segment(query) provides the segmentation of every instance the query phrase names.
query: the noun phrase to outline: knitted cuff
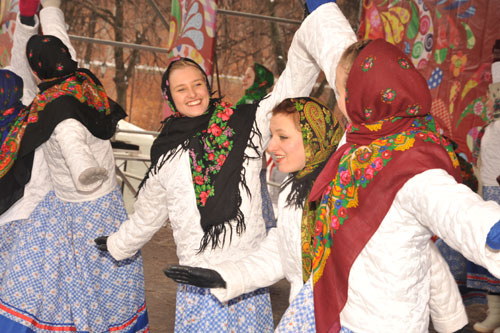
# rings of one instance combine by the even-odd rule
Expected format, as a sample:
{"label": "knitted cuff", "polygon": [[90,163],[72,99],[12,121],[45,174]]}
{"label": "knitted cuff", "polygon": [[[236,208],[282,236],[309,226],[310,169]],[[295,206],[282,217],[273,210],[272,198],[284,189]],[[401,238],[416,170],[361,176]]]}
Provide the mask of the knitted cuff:
{"label": "knitted cuff", "polygon": [[34,27],[36,22],[35,21],[34,15],[32,16],[28,16],[20,15],[20,22],[25,25],[29,26]]}
{"label": "knitted cuff", "polygon": [[61,0],[41,0],[41,3],[43,8],[50,7],[55,7],[59,8],[61,3]]}

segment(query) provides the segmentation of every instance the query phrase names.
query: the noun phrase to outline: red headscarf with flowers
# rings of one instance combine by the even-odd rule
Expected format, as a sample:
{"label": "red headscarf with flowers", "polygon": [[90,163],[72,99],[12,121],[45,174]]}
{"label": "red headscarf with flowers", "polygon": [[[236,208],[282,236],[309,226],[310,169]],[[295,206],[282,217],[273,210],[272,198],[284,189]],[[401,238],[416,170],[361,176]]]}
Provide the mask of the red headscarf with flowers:
{"label": "red headscarf with flowers", "polygon": [[449,143],[437,133],[434,120],[430,114],[431,97],[425,80],[400,50],[382,39],[378,39],[369,43],[354,60],[346,85],[346,107],[348,115],[352,122],[347,133],[347,141],[331,158],[314,184],[309,201],[322,197],[318,210],[315,239],[313,244],[315,251],[313,270],[316,325],[319,332],[331,331],[336,333],[340,328],[340,314],[347,300],[349,272],[354,261],[378,228],[391,206],[395,196],[408,179],[428,169],[444,169],[459,180],[458,161]]}

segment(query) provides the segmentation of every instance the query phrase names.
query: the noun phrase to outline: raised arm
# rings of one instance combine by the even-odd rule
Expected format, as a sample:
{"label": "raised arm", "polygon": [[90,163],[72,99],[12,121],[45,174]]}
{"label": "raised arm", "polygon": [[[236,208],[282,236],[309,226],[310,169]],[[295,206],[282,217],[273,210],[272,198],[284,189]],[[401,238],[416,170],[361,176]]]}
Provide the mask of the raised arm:
{"label": "raised arm", "polygon": [[335,2],[329,2],[318,7],[305,19],[295,34],[288,53],[287,65],[277,81],[269,97],[261,102],[257,111],[257,120],[264,137],[264,143],[269,139],[269,126],[270,112],[274,106],[286,98],[309,95],[320,72],[324,72],[331,87],[335,88],[335,69],[344,50],[351,44],[356,41],[356,36],[349,23]]}

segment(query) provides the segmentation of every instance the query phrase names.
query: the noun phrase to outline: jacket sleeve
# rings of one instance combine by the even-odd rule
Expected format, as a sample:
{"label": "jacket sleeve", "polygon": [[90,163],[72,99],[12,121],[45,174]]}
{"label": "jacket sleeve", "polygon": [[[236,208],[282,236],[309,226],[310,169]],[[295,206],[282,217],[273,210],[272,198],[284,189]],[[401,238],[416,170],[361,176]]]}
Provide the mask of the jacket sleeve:
{"label": "jacket sleeve", "polygon": [[[107,171],[99,165],[94,156],[87,143],[87,139],[91,134],[80,122],[74,119],[67,119],[57,125],[51,137],[51,140],[56,140],[69,170],[76,189],[80,191],[93,191],[101,185],[103,180],[107,178]],[[89,178],[94,179],[93,183],[88,181]]]}
{"label": "jacket sleeve", "polygon": [[430,240],[431,266],[430,289],[430,298],[429,302],[430,314],[434,328],[438,332],[454,332],[459,330],[465,326],[468,322],[467,314],[457,284],[450,271],[448,265],[443,258],[434,242]]}
{"label": "jacket sleeve", "polygon": [[51,6],[43,8],[40,12],[40,21],[42,29],[44,35],[52,35],[58,37],[68,48],[72,58],[75,61],[77,61],[77,57],[76,52],[70,41],[67,31],[64,14],[60,8]]}
{"label": "jacket sleeve", "polygon": [[23,90],[23,96],[22,101],[24,105],[29,105],[37,94],[37,87],[34,76],[31,71],[26,55],[26,46],[29,39],[38,32],[39,22],[37,16],[34,16],[35,22],[34,26],[25,25],[20,22],[20,15],[17,15],[16,24],[13,40],[13,46],[11,52],[11,58],[10,65],[6,69],[10,70],[22,78],[24,87]]}
{"label": "jacket sleeve", "polygon": [[261,242],[258,250],[235,262],[227,261],[210,267],[218,272],[226,282],[226,288],[217,288],[211,289],[211,293],[218,298],[221,302],[225,302],[238,296],[273,284],[284,278],[283,268],[281,262],[279,251],[279,240],[277,228],[271,228],[266,238]]}
{"label": "jacket sleeve", "polygon": [[397,204],[417,218],[418,222],[429,228],[431,232],[443,239],[447,244],[464,255],[468,259],[486,268],[495,276],[500,278],[500,252],[490,250],[486,245],[486,240],[488,233],[493,225],[500,220],[500,206],[492,201],[485,201],[477,194],[464,185],[458,183],[445,171],[441,169],[432,169],[419,174],[408,180],[398,193],[396,197]]}
{"label": "jacket sleeve", "polygon": [[154,234],[165,224],[168,219],[168,209],[165,204],[168,199],[167,191],[161,180],[161,173],[151,175],[140,191],[134,206],[134,213],[129,216],[129,220],[123,222],[118,231],[109,236],[107,243],[109,253],[117,260],[122,260],[132,256],[151,239]]}
{"label": "jacket sleeve", "polygon": [[263,134],[264,144],[269,138],[269,122],[271,109],[286,98],[309,96],[318,76],[322,70],[325,74],[330,87],[335,88],[335,69],[344,50],[351,44],[356,41],[356,36],[349,23],[335,2],[331,2],[321,6],[310,14],[303,22],[295,34],[288,52],[287,65],[277,81],[271,94],[261,102],[257,111],[257,119],[259,128]]}

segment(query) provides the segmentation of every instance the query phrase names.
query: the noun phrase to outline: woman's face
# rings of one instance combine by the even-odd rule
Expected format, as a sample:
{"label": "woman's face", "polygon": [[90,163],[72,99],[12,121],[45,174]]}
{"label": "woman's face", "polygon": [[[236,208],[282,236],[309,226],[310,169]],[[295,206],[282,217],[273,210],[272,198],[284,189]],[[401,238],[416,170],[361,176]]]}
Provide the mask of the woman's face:
{"label": "woman's face", "polygon": [[197,68],[190,66],[186,66],[174,70],[170,73],[169,78],[170,90],[172,98],[178,112],[187,117],[196,117],[202,115],[207,109],[209,104],[210,96],[204,75]]}
{"label": "woman's face", "polygon": [[345,99],[346,97],[346,89],[345,84],[347,80],[347,73],[345,68],[341,61],[337,66],[336,73],[336,82],[335,80],[336,89],[338,93],[337,100],[337,104],[339,109],[344,116],[350,121],[350,120],[347,114]]}
{"label": "woman's face", "polygon": [[254,84],[255,76],[255,72],[253,68],[254,67],[248,67],[243,77],[242,84],[243,82],[243,87],[245,90],[252,86],[253,82]]}
{"label": "woman's face", "polygon": [[274,155],[279,171],[286,173],[296,172],[304,168],[306,163],[306,160],[301,130],[298,129],[293,116],[286,114],[277,114],[272,116],[270,123],[271,139],[267,149],[267,152]]}

